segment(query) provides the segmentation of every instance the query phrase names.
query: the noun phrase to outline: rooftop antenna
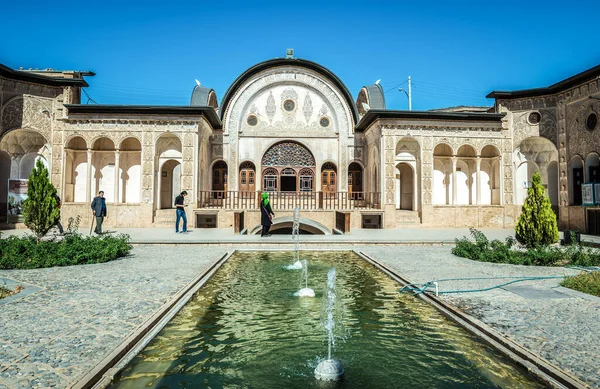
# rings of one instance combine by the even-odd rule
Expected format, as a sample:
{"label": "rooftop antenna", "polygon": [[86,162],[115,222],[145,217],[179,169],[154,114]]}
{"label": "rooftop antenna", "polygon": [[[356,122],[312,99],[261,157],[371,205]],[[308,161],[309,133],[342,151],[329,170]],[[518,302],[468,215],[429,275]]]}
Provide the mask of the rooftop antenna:
{"label": "rooftop antenna", "polygon": [[201,86],[201,84],[199,80],[197,79],[195,79],[195,81],[197,85],[197,86]]}
{"label": "rooftop antenna", "polygon": [[382,79],[378,79],[375,83],[375,85],[379,85],[380,82],[381,80]]}
{"label": "rooftop antenna", "polygon": [[294,58],[294,49],[292,48],[287,48],[286,51],[286,58]]}

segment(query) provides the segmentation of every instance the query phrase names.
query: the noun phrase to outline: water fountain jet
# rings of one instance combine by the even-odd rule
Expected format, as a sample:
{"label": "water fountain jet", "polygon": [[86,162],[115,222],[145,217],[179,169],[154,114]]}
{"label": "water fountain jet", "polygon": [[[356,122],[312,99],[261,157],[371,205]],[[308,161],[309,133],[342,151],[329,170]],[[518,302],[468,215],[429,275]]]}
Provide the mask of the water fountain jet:
{"label": "water fountain jet", "polygon": [[287,267],[288,269],[295,270],[302,269],[302,263],[299,258],[299,225],[300,213],[299,208],[297,205],[294,209],[293,214],[292,238],[295,242],[294,259],[294,263]]}
{"label": "water fountain jet", "polygon": [[331,355],[332,348],[335,344],[334,330],[336,327],[335,313],[339,316],[340,312],[333,312],[336,305],[336,289],[335,285],[336,277],[336,272],[334,267],[328,271],[327,294],[327,305],[325,309],[325,315],[323,320],[323,324],[328,334],[328,355],[327,359],[319,363],[314,372],[316,378],[320,380],[331,381],[337,381],[343,379],[344,374],[344,370],[339,362],[333,359]]}
{"label": "water fountain jet", "polygon": [[308,261],[305,259],[301,260],[302,266],[301,283],[300,285],[301,289],[294,294],[295,296],[302,297],[315,297],[315,293],[313,289],[308,288]]}

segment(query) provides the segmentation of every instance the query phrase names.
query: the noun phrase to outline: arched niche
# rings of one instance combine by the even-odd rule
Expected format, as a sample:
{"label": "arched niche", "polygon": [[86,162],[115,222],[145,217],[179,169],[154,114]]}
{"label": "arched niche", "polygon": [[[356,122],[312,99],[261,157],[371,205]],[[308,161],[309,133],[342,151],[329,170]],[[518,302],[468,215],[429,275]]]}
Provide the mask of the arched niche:
{"label": "arched niche", "polygon": [[129,137],[122,140],[119,146],[119,202],[128,203],[139,203],[141,199],[141,158],[142,148],[141,143],[136,137]]}
{"label": "arched niche", "polygon": [[100,191],[104,191],[104,196],[107,202],[115,202],[115,186],[117,178],[115,172],[116,164],[115,152],[116,150],[115,145],[112,139],[105,137],[101,137],[93,141],[91,150],[92,154],[91,159],[92,163],[91,172],[91,191],[92,197]]}
{"label": "arched niche", "polygon": [[[554,162],[558,162],[558,152],[554,144],[546,138],[538,137],[530,137],[523,140],[513,152],[513,164],[515,170],[514,191],[517,205],[522,204],[527,196],[527,190],[531,185],[533,175],[536,171],[540,172],[542,184],[546,187],[548,193],[558,193],[558,171],[550,166]],[[554,175],[549,178],[549,174]],[[548,187],[551,183],[552,187]]]}
{"label": "arched niche", "polygon": [[452,178],[453,166],[452,162],[453,150],[451,146],[445,143],[441,143],[436,145],[433,151],[433,166],[434,170],[433,175],[433,179],[432,200],[433,204],[442,205],[448,205],[453,204]]}

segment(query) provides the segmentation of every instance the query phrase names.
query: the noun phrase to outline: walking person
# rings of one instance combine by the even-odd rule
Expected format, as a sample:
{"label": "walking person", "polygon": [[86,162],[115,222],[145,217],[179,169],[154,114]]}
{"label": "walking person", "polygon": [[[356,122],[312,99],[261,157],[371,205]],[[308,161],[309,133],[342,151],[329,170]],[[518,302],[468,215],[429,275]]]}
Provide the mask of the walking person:
{"label": "walking person", "polygon": [[183,191],[175,198],[176,216],[176,233],[179,233],[179,229],[180,219],[183,219],[183,226],[182,233],[187,233],[187,218],[186,214],[185,209],[186,204],[184,204],[184,199],[187,194],[187,191]]}
{"label": "walking person", "polygon": [[107,217],[107,213],[106,202],[104,196],[104,191],[99,191],[98,196],[95,197],[92,202],[91,205],[92,212],[96,219],[96,226],[94,230],[95,234],[102,234],[102,228],[103,220]]}
{"label": "walking person", "polygon": [[269,202],[269,197],[268,192],[262,192],[262,199],[260,204],[261,216],[261,224],[262,226],[261,237],[268,237],[272,235],[268,233],[271,225],[272,225],[272,217],[275,216],[273,211]]}
{"label": "walking person", "polygon": [[61,199],[58,195],[59,194],[55,193],[55,198],[59,212],[59,218],[56,225],[59,230],[60,235],[64,235],[64,230],[62,225],[60,221],[60,209],[62,204]]}

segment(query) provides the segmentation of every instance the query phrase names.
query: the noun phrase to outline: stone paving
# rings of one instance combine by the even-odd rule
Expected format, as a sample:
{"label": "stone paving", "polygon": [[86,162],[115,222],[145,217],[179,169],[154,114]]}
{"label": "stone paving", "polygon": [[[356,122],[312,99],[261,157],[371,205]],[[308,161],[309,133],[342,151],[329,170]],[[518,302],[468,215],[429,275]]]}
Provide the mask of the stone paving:
{"label": "stone paving", "polygon": [[[237,245],[194,245],[166,246],[139,245],[134,248],[132,255],[124,259],[103,264],[34,270],[0,271],[0,278],[14,279],[41,288],[38,292],[0,306],[0,389],[66,387],[95,365],[109,352],[118,346],[130,333],[214,259]],[[558,287],[559,280],[525,282],[486,292],[444,295],[447,299],[496,329],[595,387],[600,386],[600,346],[597,335],[600,331],[600,299],[586,296]],[[575,271],[559,268],[528,267],[474,262],[451,255],[449,246],[400,246],[379,244],[375,245],[356,245],[352,247],[388,264],[413,282],[423,282],[433,279],[452,277],[476,277],[517,275],[538,276],[571,274]],[[440,290],[473,289],[496,285],[497,281],[474,281],[441,283]]]}
{"label": "stone paving", "polygon": [[169,247],[137,246],[129,257],[108,263],[47,269],[0,271],[0,278],[9,278],[35,285],[43,290],[19,300],[0,306],[0,388],[64,388],[90,369],[108,353],[119,345],[130,333],[213,260],[227,251],[221,247],[207,247],[181,246],[175,252]]}
{"label": "stone paving", "polygon": [[[484,292],[448,294],[441,296],[530,350],[555,364],[593,387],[600,387],[600,319],[600,298],[573,291],[559,286],[561,279],[527,281]],[[476,262],[451,255],[449,247],[440,246],[426,247],[362,247],[361,251],[386,263],[414,283],[423,283],[430,280],[444,278],[507,276],[541,276],[570,275],[578,273],[570,269],[551,267],[537,267]],[[482,289],[498,285],[509,280],[471,280],[444,282],[440,283],[440,291]]]}

